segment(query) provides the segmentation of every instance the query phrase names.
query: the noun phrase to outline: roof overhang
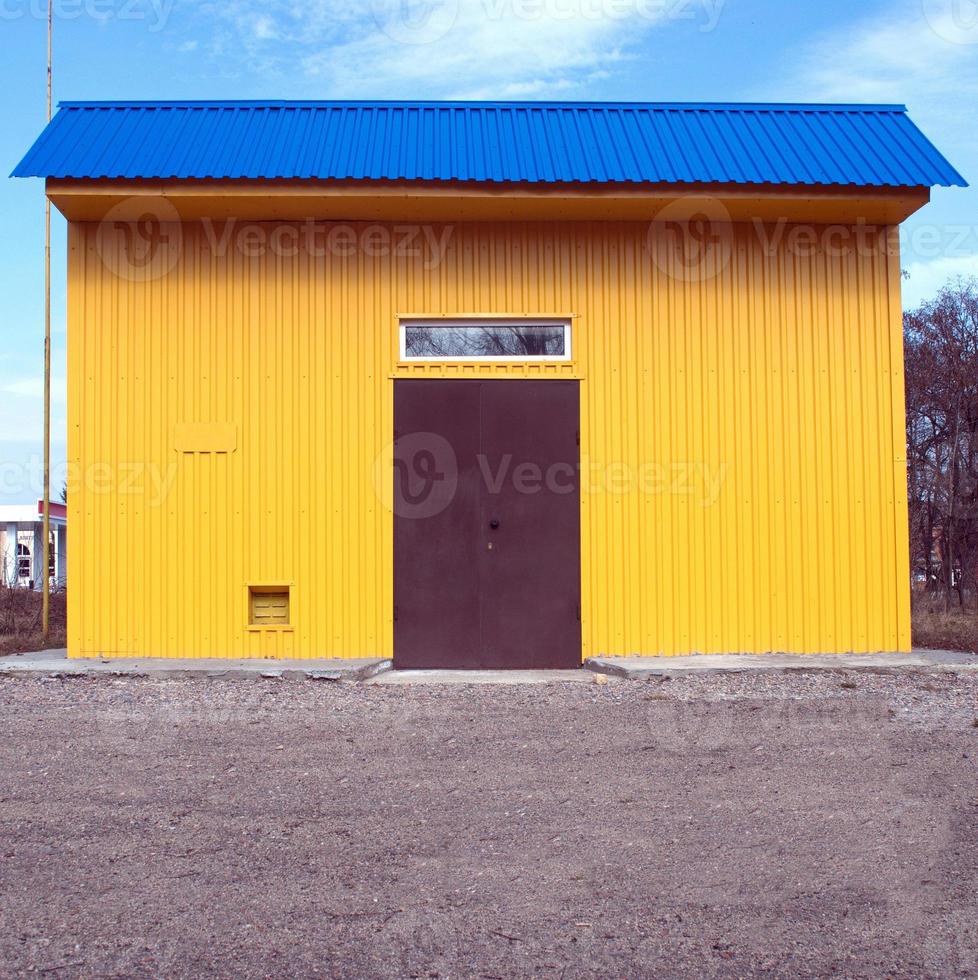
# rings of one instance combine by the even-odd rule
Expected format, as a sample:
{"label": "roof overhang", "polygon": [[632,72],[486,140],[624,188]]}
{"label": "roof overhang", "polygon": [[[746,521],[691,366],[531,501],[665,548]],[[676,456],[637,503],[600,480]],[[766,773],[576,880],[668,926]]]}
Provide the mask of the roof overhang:
{"label": "roof overhang", "polygon": [[[34,504],[26,504],[0,505],[0,527],[10,524],[33,524],[43,520],[43,504],[41,500]],[[49,518],[52,525],[61,525],[66,524],[66,504],[51,501]]]}
{"label": "roof overhang", "polygon": [[825,224],[898,224],[929,201],[929,187],[880,187],[809,185],[677,184],[492,184],[468,182],[265,180],[105,180],[47,179],[46,191],[53,205],[70,221],[137,220],[149,213],[162,220],[239,219],[259,221],[288,220],[386,221],[573,220],[686,220],[704,214],[714,221],[786,221]]}

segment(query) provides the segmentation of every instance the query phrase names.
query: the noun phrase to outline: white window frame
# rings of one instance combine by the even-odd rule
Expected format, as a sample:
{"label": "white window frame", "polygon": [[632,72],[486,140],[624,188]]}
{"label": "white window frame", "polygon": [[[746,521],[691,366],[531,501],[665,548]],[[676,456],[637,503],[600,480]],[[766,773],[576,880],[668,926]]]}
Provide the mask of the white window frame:
{"label": "white window frame", "polygon": [[[401,362],[422,363],[460,363],[541,362],[561,363],[572,361],[572,339],[571,320],[563,318],[539,317],[480,317],[455,319],[429,318],[402,318],[399,322],[399,358]],[[505,355],[483,356],[408,356],[406,350],[406,328],[475,327],[484,326],[538,326],[559,327],[563,328],[564,353],[559,355]]]}

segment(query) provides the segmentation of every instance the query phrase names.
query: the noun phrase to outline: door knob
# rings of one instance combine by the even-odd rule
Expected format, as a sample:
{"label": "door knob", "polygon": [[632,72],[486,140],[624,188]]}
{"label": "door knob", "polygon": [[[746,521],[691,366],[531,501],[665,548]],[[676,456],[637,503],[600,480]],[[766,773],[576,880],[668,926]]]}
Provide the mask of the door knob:
{"label": "door knob", "polygon": [[498,529],[500,524],[499,520],[497,518],[493,518],[489,520],[489,525],[491,529]]}

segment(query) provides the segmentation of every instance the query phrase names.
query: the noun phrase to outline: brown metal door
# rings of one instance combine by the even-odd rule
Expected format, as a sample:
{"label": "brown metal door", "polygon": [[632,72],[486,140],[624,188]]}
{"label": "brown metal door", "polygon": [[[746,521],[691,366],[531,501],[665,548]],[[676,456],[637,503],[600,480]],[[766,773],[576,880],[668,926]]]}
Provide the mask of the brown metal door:
{"label": "brown metal door", "polygon": [[395,667],[516,668],[580,666],[579,395],[578,382],[514,380],[483,381],[397,380],[395,384],[394,565],[394,655]]}

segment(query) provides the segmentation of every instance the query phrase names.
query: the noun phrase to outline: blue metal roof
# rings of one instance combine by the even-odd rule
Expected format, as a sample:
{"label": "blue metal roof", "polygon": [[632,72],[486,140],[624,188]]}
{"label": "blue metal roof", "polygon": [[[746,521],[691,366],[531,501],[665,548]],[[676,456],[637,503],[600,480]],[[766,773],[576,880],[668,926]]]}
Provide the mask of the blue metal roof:
{"label": "blue metal roof", "polygon": [[284,179],[606,183],[618,182],[892,186],[967,185],[898,105],[707,104],[698,103],[276,102],[65,102],[12,175],[86,179]]}

